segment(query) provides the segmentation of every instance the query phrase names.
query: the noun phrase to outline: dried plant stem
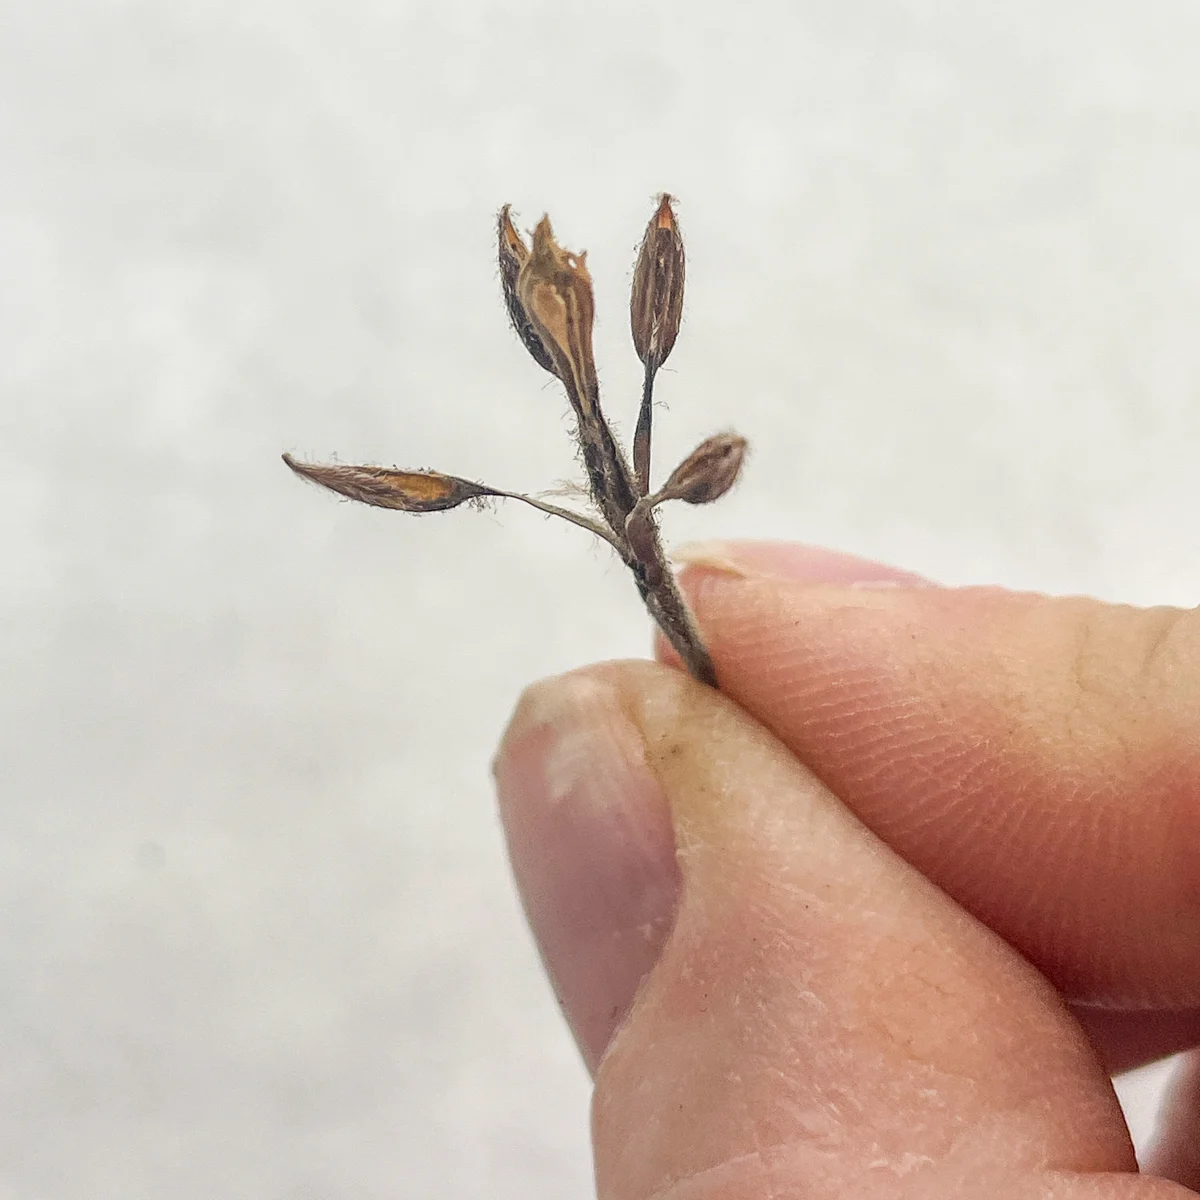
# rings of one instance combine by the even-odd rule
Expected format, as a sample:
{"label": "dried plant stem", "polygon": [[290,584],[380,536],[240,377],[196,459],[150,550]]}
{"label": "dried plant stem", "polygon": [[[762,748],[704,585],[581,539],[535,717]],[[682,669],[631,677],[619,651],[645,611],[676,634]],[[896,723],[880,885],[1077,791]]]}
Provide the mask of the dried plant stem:
{"label": "dried plant stem", "polygon": [[547,514],[564,519],[586,530],[605,541],[614,549],[622,554],[623,548],[610,531],[597,522],[581,514],[524,494],[505,491],[497,489],[489,489],[490,494],[497,497],[518,500]]}
{"label": "dried plant stem", "polygon": [[[665,555],[650,508],[642,498],[640,479],[632,472],[599,405],[598,387],[593,395],[579,395],[572,374],[564,373],[564,384],[578,422],[577,432],[593,500],[616,536],[610,540],[633,572],[643,602],[692,675],[706,684],[717,687],[715,669],[694,620],[680,592]],[[649,469],[649,418],[646,423],[645,471]],[[632,529],[630,519],[636,510],[639,516]]]}
{"label": "dried plant stem", "polygon": [[623,538],[626,519],[637,503],[633,479],[627,462],[602,414],[596,408],[594,417],[584,418],[576,409],[579,423],[578,437],[592,497],[608,525],[619,538]]}
{"label": "dried plant stem", "polygon": [[639,591],[646,608],[681,659],[686,669],[699,681],[715,688],[718,684],[715,668],[691,613],[679,589],[672,571],[666,566],[660,546],[659,557],[662,564],[655,583],[651,586],[644,581],[638,565],[633,568]]}
{"label": "dried plant stem", "polygon": [[716,672],[699,631],[676,582],[664,553],[651,508],[637,493],[638,484],[597,405],[593,417],[579,432],[594,499],[620,541],[614,543],[632,571],[643,602],[692,675],[709,686],[718,687]]}
{"label": "dried plant stem", "polygon": [[653,406],[653,388],[658,364],[651,358],[645,365],[640,409],[632,444],[633,463],[638,496],[643,498],[649,491],[651,461],[651,441]]}

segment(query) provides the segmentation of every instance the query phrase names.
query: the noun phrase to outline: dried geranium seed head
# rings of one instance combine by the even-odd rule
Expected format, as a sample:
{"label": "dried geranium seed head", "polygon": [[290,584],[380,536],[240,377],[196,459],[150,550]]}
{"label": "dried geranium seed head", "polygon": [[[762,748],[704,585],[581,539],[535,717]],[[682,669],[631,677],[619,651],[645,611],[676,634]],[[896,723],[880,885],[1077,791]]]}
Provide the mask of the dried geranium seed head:
{"label": "dried geranium seed head", "polygon": [[521,267],[517,283],[518,298],[536,333],[552,359],[556,373],[564,382],[572,399],[584,416],[591,417],[595,413],[598,395],[592,340],[594,317],[594,301],[591,277],[586,265],[586,253],[572,254],[557,244],[548,216],[543,218],[535,228],[530,254]]}
{"label": "dried geranium seed head", "polygon": [[369,466],[329,465],[302,463],[285,453],[282,460],[298,475],[346,497],[372,506],[416,513],[423,513],[448,510],[468,501],[495,494],[492,489],[465,479],[430,471],[410,472]]}
{"label": "dried geranium seed head", "polygon": [[661,365],[671,352],[680,328],[685,280],[685,261],[683,244],[673,209],[673,198],[665,192],[660,198],[659,206],[647,227],[636,262],[631,297],[631,329],[636,350],[643,364],[654,369]]}
{"label": "dried geranium seed head", "polygon": [[557,374],[553,361],[531,323],[517,292],[517,281],[521,267],[529,256],[528,248],[511,220],[510,206],[506,205],[500,211],[497,224],[498,242],[498,259],[503,295],[510,322],[526,349],[538,364],[551,373]]}
{"label": "dried geranium seed head", "polygon": [[736,481],[742,467],[747,445],[746,440],[736,433],[728,432],[712,436],[700,444],[672,473],[667,482],[658,494],[660,500],[679,499],[691,504],[703,504],[715,501],[727,493]]}
{"label": "dried geranium seed head", "polygon": [[652,418],[655,375],[671,351],[679,331],[684,283],[684,255],[671,197],[664,193],[646,232],[636,264],[631,311],[633,338],[644,367],[640,408],[629,462],[603,413],[593,353],[594,296],[585,253],[573,254],[557,244],[548,217],[538,223],[529,245],[515,227],[507,205],[497,214],[497,263],[509,318],[533,359],[560,379],[574,412],[574,433],[595,513],[579,512],[531,495],[498,489],[442,472],[298,462],[285,453],[283,460],[295,474],[360,503],[413,513],[437,512],[490,498],[515,500],[582,528],[610,544],[630,570],[646,608],[695,679],[714,688],[719,684],[712,659],[667,563],[654,514],[657,505],[671,498],[699,504],[718,499],[736,480],[747,443],[730,432],[707,439],[672,473],[664,488],[650,492]]}

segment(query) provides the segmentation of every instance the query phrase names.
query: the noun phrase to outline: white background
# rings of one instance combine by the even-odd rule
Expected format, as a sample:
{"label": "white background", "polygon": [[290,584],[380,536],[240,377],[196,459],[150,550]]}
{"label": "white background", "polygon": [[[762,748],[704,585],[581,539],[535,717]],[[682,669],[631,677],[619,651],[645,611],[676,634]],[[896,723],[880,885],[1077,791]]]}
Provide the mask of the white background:
{"label": "white background", "polygon": [[[3,1200],[332,1200],[587,1197],[587,1084],[540,973],[510,885],[486,769],[517,691],[532,678],[599,658],[644,654],[649,634],[628,578],[583,534],[516,508],[415,519],[340,503],[292,479],[278,453],[438,468],[535,490],[575,473],[563,401],[506,330],[492,258],[493,212],[511,200],[527,227],[548,208],[565,245],[590,249],[599,300],[598,350],[613,420],[630,429],[638,381],[624,314],[633,252],[659,189],[677,192],[690,255],[686,327],[660,386],[659,463],[732,423],[755,445],[744,483],[722,506],[668,517],[670,537],[744,534],[805,539],[881,558],[938,577],[1189,605],[1200,595],[1200,404],[1200,11],[1191,0],[792,0],[498,3],[481,0],[15,0],[0,13],[0,1189]],[[1152,1114],[1152,1078],[1135,1104],[1139,1131]]]}

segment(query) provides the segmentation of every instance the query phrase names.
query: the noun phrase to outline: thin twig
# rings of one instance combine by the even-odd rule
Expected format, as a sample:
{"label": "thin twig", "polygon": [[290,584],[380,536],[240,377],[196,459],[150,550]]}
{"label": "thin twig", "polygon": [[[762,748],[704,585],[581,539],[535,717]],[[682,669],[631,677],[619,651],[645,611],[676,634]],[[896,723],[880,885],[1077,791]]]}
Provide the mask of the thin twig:
{"label": "thin twig", "polygon": [[658,365],[652,357],[645,363],[643,384],[640,409],[632,444],[633,464],[639,498],[648,494],[650,482],[652,417],[653,413],[653,388]]}
{"label": "thin twig", "polygon": [[548,503],[524,494],[505,491],[498,489],[487,489],[492,496],[518,500],[547,514],[562,518],[584,529],[607,542],[610,546],[624,557],[622,544],[618,542],[613,534],[599,523],[577,512]]}

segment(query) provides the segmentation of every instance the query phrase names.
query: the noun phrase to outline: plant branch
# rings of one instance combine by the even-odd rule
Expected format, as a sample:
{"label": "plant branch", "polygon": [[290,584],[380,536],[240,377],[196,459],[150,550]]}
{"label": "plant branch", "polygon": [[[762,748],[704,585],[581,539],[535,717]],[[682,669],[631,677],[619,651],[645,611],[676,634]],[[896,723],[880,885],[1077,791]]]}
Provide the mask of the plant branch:
{"label": "plant branch", "polygon": [[512,499],[578,526],[609,544],[630,570],[645,606],[690,673],[703,684],[718,687],[715,668],[665,555],[654,510],[667,499],[705,505],[726,493],[737,479],[746,449],[745,440],[730,431],[709,437],[684,459],[655,493],[650,491],[654,385],[657,372],[670,354],[681,325],[686,260],[670,194],[663,193],[648,226],[635,264],[630,303],[631,334],[644,372],[640,407],[629,458],[618,443],[603,413],[593,348],[594,294],[585,254],[566,251],[556,241],[548,218],[541,219],[528,247],[504,206],[497,219],[497,257],[505,303],[511,323],[531,357],[563,383],[576,423],[575,432],[597,518],[543,500],[435,471],[301,462],[285,454],[284,461],[295,474],[362,504],[414,513],[440,512],[488,498]]}
{"label": "plant branch", "polygon": [[518,500],[539,510],[546,514],[564,519],[584,529],[605,541],[621,554],[623,558],[627,557],[625,548],[607,528],[580,513],[523,494],[488,488],[489,493],[493,496]]}
{"label": "plant branch", "polygon": [[632,445],[632,454],[637,494],[639,498],[646,496],[649,490],[651,459],[651,441],[653,406],[653,388],[658,365],[651,357],[645,365],[641,404]]}

